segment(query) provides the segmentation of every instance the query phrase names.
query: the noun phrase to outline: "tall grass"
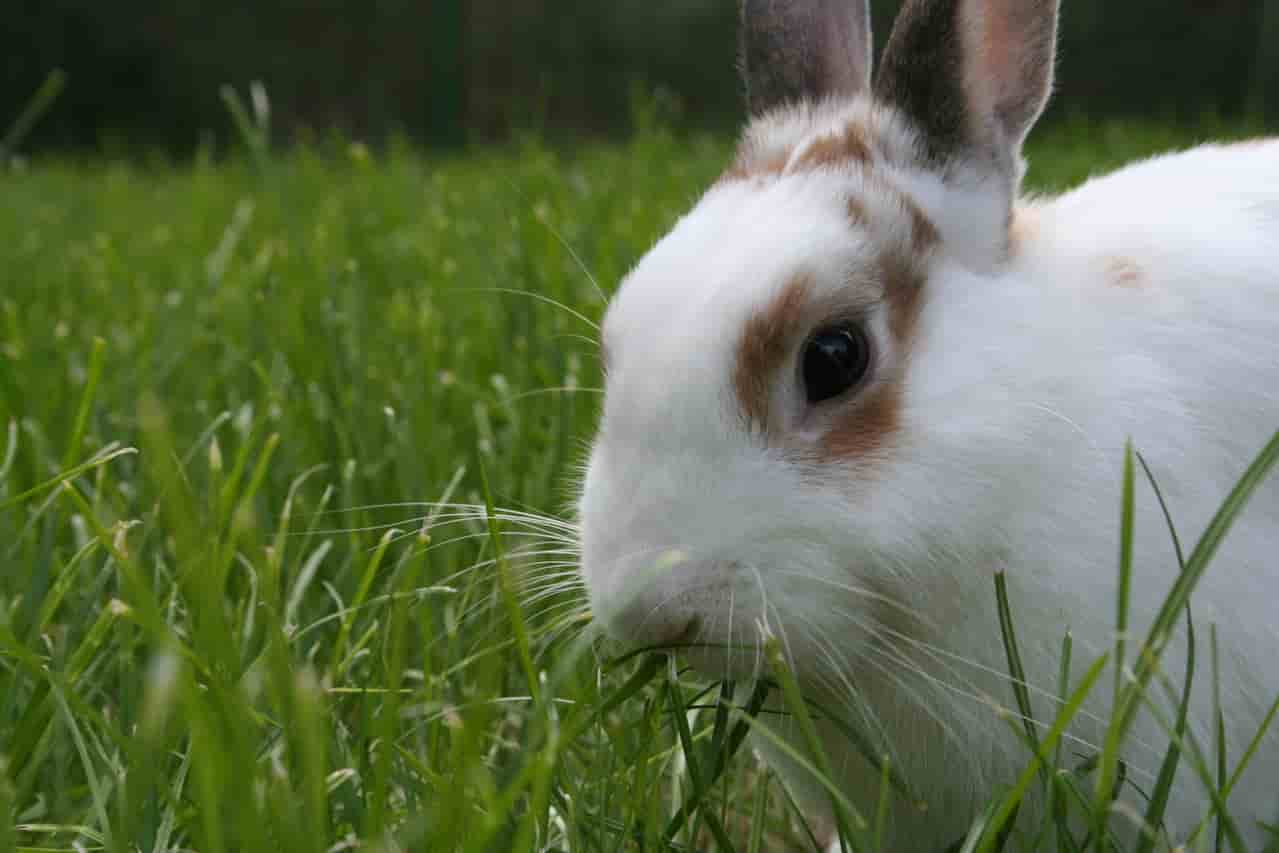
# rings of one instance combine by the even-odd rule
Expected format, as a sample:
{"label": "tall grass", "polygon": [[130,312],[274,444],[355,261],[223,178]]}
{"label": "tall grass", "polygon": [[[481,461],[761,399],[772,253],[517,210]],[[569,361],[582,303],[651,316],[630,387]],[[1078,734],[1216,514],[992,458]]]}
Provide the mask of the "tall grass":
{"label": "tall grass", "polygon": [[[725,141],[646,131],[627,144],[556,153],[535,142],[437,159],[398,144],[379,152],[327,137],[273,153],[267,111],[227,96],[250,144],[248,156],[186,164],[45,160],[5,167],[0,223],[0,850],[245,851],[425,850],[812,849],[815,839],[785,792],[741,748],[750,729],[769,736],[763,700],[769,686],[802,721],[811,712],[777,655],[773,681],[736,705],[734,686],[701,685],[664,659],[603,660],[589,634],[568,507],[576,468],[598,407],[599,370],[593,338],[605,293],[714,175],[728,153]],[[1063,771],[1056,740],[1100,675],[1103,658],[1060,686],[1062,711],[1041,730],[1009,728],[1032,747],[1025,775],[999,794],[960,849],[1000,847],[1023,794],[1039,777],[1055,803],[1038,838],[1045,850],[1102,849],[1108,800],[1121,772],[1117,747],[1143,692],[1129,686],[1092,777]],[[1037,142],[1033,184],[1061,188],[1100,168],[1184,139],[1149,130],[1076,127]],[[884,814],[833,794],[850,849],[878,849]],[[1159,625],[1181,618],[1228,517],[1191,553]],[[1149,686],[1162,634],[1117,652]],[[1016,612],[1004,599],[1010,665],[1016,685]],[[1066,829],[1067,811],[1095,827],[1089,840]],[[825,760],[814,742],[796,757],[822,772]],[[1209,767],[1209,780],[1223,796],[1235,778]],[[1229,817],[1221,815],[1222,850],[1232,848]]]}

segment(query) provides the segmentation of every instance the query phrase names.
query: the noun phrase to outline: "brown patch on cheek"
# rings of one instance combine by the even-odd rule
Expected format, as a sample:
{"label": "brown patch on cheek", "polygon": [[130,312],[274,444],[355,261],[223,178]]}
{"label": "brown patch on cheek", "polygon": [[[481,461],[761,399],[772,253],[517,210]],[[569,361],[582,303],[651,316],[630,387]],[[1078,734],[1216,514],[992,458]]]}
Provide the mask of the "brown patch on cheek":
{"label": "brown patch on cheek", "polygon": [[840,415],[833,426],[820,440],[820,456],[825,459],[867,458],[879,454],[901,428],[902,390],[900,383],[892,382],[873,386],[863,398]]}
{"label": "brown patch on cheek", "polygon": [[737,348],[733,382],[740,406],[747,420],[764,429],[768,428],[770,404],[769,395],[770,379],[786,360],[793,340],[802,330],[805,306],[812,288],[811,281],[805,276],[798,276],[787,284],[768,306],[751,316],[745,325]]}
{"label": "brown patch on cheek", "polygon": [[1132,259],[1120,257],[1109,259],[1106,265],[1107,278],[1110,283],[1120,288],[1139,290],[1145,287],[1145,275],[1140,266]]}

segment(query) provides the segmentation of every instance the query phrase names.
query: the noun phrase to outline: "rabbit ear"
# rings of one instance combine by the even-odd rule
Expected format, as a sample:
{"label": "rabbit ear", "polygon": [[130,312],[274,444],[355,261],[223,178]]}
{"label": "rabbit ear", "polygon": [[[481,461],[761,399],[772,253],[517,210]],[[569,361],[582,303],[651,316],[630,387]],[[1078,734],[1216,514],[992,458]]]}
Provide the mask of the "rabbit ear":
{"label": "rabbit ear", "polygon": [[831,96],[852,96],[869,89],[871,66],[871,33],[869,0],[742,0],[741,61],[749,109],[756,116],[781,105]]}
{"label": "rabbit ear", "polygon": [[1059,0],[906,0],[892,31],[875,84],[876,96],[907,114],[922,132],[930,159],[943,162],[957,156],[994,162],[1000,171],[1017,170],[1021,144],[1046,103],[1052,84]]}

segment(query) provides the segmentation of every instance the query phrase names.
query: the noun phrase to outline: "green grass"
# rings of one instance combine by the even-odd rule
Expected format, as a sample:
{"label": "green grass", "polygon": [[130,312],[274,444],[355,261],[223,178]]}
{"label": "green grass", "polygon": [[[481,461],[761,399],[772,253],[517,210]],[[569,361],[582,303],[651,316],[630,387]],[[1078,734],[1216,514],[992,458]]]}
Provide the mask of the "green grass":
{"label": "green grass", "polygon": [[[273,154],[254,134],[253,118],[229,95],[250,144],[246,157],[181,165],[39,159],[0,172],[0,647],[0,850],[325,851],[339,849],[438,851],[681,849],[713,842],[743,850],[812,849],[811,838],[782,789],[738,749],[751,727],[768,737],[761,692],[744,712],[730,703],[731,692],[681,677],[671,662],[634,658],[606,665],[587,638],[569,527],[519,513],[563,518],[599,401],[593,326],[606,292],[716,174],[728,144],[648,130],[626,144],[555,153],[534,143],[433,159],[402,145],[378,153],[331,139]],[[1046,849],[1066,850],[1066,811],[1104,829],[1104,803],[1123,770],[1112,748],[1092,776],[1062,770],[1055,739],[1103,663],[1087,660],[1083,681],[1061,680],[1062,715],[1043,738],[1009,725],[1031,748],[1026,774],[999,794],[962,849],[992,849],[1037,777],[1054,804],[1038,837]],[[1080,125],[1040,137],[1031,150],[1033,188],[1056,190],[1132,157],[1193,140],[1169,131]],[[1176,621],[1214,546],[1195,548],[1160,624]],[[840,807],[854,849],[874,849],[882,813]],[[1230,785],[1225,759],[1184,749],[1217,788]],[[777,655],[777,686],[802,722],[809,714]],[[1164,639],[1152,634],[1151,644],[1125,650],[1146,685],[1160,677],[1142,655]],[[1144,692],[1126,692],[1112,730],[1116,747]],[[1016,612],[1002,599],[1012,662]],[[824,767],[821,751],[797,758]]]}

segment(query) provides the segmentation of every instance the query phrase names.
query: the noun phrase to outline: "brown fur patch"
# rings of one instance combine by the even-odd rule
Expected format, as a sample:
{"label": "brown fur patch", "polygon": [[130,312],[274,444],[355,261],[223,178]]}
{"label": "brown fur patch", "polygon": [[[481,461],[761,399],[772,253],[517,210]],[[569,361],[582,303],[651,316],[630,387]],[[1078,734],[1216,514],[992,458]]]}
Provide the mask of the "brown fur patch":
{"label": "brown fur patch", "polygon": [[925,255],[930,252],[941,243],[941,234],[935,224],[931,221],[923,210],[912,198],[904,194],[900,197],[911,219],[912,235],[911,239],[913,252],[917,255]]}
{"label": "brown fur patch", "polygon": [[884,297],[889,309],[888,325],[899,352],[905,357],[911,348],[919,316],[922,310],[925,286],[917,257],[906,255],[899,250],[887,250],[879,256],[879,264],[884,284]]}
{"label": "brown fur patch", "polygon": [[863,127],[856,123],[850,123],[839,133],[820,137],[809,144],[795,162],[792,171],[804,171],[827,167],[841,167],[847,165],[867,165],[873,160],[873,152],[869,135]]}
{"label": "brown fur patch", "polygon": [[1107,261],[1106,267],[1107,277],[1111,284],[1126,289],[1142,289],[1145,284],[1145,276],[1144,272],[1137,262],[1129,258],[1121,257],[1114,257]]}
{"label": "brown fur patch", "polygon": [[[879,264],[888,312],[888,327],[893,340],[893,356],[897,366],[892,377],[883,377],[855,400],[849,402],[820,441],[819,456],[824,459],[843,459],[871,457],[883,450],[900,428],[902,407],[901,368],[909,359],[925,299],[925,281],[918,257],[899,248],[887,250],[880,255]],[[912,244],[931,239],[916,233],[913,237]]]}
{"label": "brown fur patch", "polygon": [[745,420],[771,441],[809,460],[850,459],[878,455],[892,440],[902,421],[902,368],[910,356],[925,298],[924,261],[942,242],[941,232],[920,205],[893,182],[871,170],[877,150],[864,124],[851,121],[842,131],[817,138],[796,155],[794,148],[763,151],[746,144],[722,180],[755,180],[823,168],[848,166],[864,169],[869,197],[851,196],[844,203],[850,226],[868,231],[873,246],[878,246],[876,277],[881,283],[890,340],[888,374],[875,379],[865,390],[819,413],[825,432],[815,445],[796,446],[781,432],[781,413],[773,411],[770,389],[803,337],[819,323],[848,309],[847,304],[812,305],[813,282],[805,276],[795,277],[772,301],[749,318],[737,346],[733,378],[734,391]]}
{"label": "brown fur patch", "polygon": [[748,142],[740,147],[733,162],[721,176],[720,181],[745,180],[778,176],[784,173],[801,173],[825,167],[837,167],[847,165],[869,166],[876,156],[871,132],[862,124],[854,121],[847,124],[841,131],[823,136],[809,143],[791,166],[796,149],[791,147],[761,152]]}
{"label": "brown fur patch", "polygon": [[940,242],[940,233],[913,201],[903,196],[906,209],[911,216],[912,232],[909,246],[888,247],[879,254],[878,263],[895,365],[892,376],[882,377],[867,390],[848,403],[820,441],[819,456],[824,459],[870,458],[882,451],[900,428],[902,405],[901,369],[909,361],[925,300],[926,288],[923,260]]}
{"label": "brown fur patch", "polygon": [[884,450],[900,427],[903,395],[900,376],[904,362],[908,360],[924,299],[924,283],[917,259],[902,252],[885,251],[878,260],[884,285],[893,360],[891,375],[876,379],[866,390],[839,404],[835,412],[820,415],[828,424],[816,446],[796,446],[781,431],[770,397],[770,387],[802,338],[817,322],[842,310],[836,305],[813,305],[811,280],[801,276],[793,280],[765,307],[748,320],[738,344],[734,372],[734,389],[745,419],[768,439],[800,457],[816,461],[872,457]]}
{"label": "brown fur patch", "polygon": [[767,307],[751,316],[745,326],[738,344],[734,374],[734,387],[743,412],[747,419],[764,430],[768,429],[770,407],[769,390],[771,378],[787,357],[794,339],[804,331],[805,307],[812,289],[811,280],[801,275],[789,282]]}
{"label": "brown fur patch", "polygon": [[887,382],[870,389],[864,396],[841,413],[836,423],[822,438],[820,444],[821,457],[829,459],[865,458],[879,452],[900,427],[902,406],[902,385],[897,382]]}

